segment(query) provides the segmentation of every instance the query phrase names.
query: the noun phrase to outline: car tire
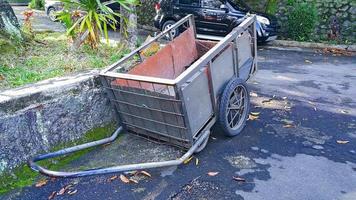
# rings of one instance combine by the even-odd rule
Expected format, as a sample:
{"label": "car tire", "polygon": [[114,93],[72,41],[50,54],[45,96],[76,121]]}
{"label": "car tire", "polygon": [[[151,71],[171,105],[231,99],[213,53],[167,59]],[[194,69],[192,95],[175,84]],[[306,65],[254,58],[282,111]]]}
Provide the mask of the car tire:
{"label": "car tire", "polygon": [[[167,29],[171,27],[172,25],[176,23],[174,20],[168,20],[164,22],[161,29],[162,32]],[[174,38],[178,36],[179,34],[179,29],[177,28],[172,30],[171,31],[172,37]],[[167,39],[171,39],[170,38],[169,34],[166,35]]]}
{"label": "car tire", "polygon": [[50,20],[54,22],[58,20],[57,19],[55,13],[56,12],[55,8],[52,7],[48,8],[47,13],[47,14]]}
{"label": "car tire", "polygon": [[[224,131],[228,136],[236,136],[242,131],[245,126],[249,113],[250,101],[249,92],[246,83],[242,79],[238,78],[232,78],[228,83],[225,88],[222,94],[219,105],[219,121],[220,125]],[[236,121],[234,120],[238,117]]]}

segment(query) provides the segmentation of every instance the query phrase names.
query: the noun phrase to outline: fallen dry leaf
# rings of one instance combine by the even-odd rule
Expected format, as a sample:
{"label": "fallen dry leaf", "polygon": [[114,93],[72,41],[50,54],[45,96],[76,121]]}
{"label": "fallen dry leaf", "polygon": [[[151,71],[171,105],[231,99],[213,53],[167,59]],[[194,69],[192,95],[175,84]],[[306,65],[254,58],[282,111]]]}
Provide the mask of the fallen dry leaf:
{"label": "fallen dry leaf", "polygon": [[295,128],[295,125],[289,124],[287,124],[282,126],[285,128]]}
{"label": "fallen dry leaf", "polygon": [[132,176],[133,176],[138,174],[139,172],[135,170],[133,171],[129,171],[124,173]]}
{"label": "fallen dry leaf", "polygon": [[76,189],[72,191],[68,191],[69,196],[70,195],[75,195],[73,194],[77,193],[78,190]]}
{"label": "fallen dry leaf", "polygon": [[59,195],[63,195],[65,193],[66,189],[65,188],[61,188],[61,190],[56,194]]}
{"label": "fallen dry leaf", "polygon": [[337,143],[340,144],[346,144],[350,142],[347,140],[337,140]]}
{"label": "fallen dry leaf", "polygon": [[36,187],[41,187],[47,184],[48,182],[48,180],[46,179],[41,179],[43,180],[38,181],[35,186]]}
{"label": "fallen dry leaf", "polygon": [[188,159],[184,160],[184,162],[182,163],[187,164],[192,160],[193,156],[189,157]]}
{"label": "fallen dry leaf", "polygon": [[197,157],[195,160],[195,164],[198,165],[199,163],[199,159]]}
{"label": "fallen dry leaf", "polygon": [[208,172],[208,176],[215,176],[220,173],[218,172]]}
{"label": "fallen dry leaf", "polygon": [[4,76],[0,74],[0,81],[5,80]]}
{"label": "fallen dry leaf", "polygon": [[309,101],[307,102],[312,105],[317,105],[313,102]]}
{"label": "fallen dry leaf", "polygon": [[58,195],[63,195],[71,186],[72,188],[72,184],[70,184],[66,186],[61,189],[57,194]]}
{"label": "fallen dry leaf", "polygon": [[253,97],[258,97],[258,94],[254,92],[250,92],[250,96]]}
{"label": "fallen dry leaf", "polygon": [[234,175],[233,180],[241,182],[246,182],[246,180],[244,178],[240,177],[235,177]]}
{"label": "fallen dry leaf", "polygon": [[137,184],[138,184],[138,181],[136,179],[132,178],[130,178],[129,181],[133,182]]}
{"label": "fallen dry leaf", "polygon": [[58,192],[54,191],[49,195],[48,200],[49,200],[53,199],[56,195],[56,193]]}
{"label": "fallen dry leaf", "polygon": [[349,112],[345,110],[341,110],[340,112],[344,114],[348,114]]}
{"label": "fallen dry leaf", "polygon": [[284,106],[284,109],[289,110],[293,107],[288,106]]}
{"label": "fallen dry leaf", "polygon": [[273,99],[271,97],[270,99],[264,100],[263,99],[262,103],[268,103],[272,101]]}
{"label": "fallen dry leaf", "polygon": [[249,116],[248,120],[255,120],[259,118],[259,116],[256,116],[249,114]]}
{"label": "fallen dry leaf", "polygon": [[259,112],[252,112],[249,114],[256,116],[257,116],[261,113]]}
{"label": "fallen dry leaf", "polygon": [[125,183],[129,183],[130,181],[127,177],[121,174],[120,176],[120,180]]}
{"label": "fallen dry leaf", "polygon": [[152,177],[151,174],[145,171],[140,171],[140,173],[148,177]]}
{"label": "fallen dry leaf", "polygon": [[107,180],[110,182],[118,178],[118,176],[116,175],[111,177]]}

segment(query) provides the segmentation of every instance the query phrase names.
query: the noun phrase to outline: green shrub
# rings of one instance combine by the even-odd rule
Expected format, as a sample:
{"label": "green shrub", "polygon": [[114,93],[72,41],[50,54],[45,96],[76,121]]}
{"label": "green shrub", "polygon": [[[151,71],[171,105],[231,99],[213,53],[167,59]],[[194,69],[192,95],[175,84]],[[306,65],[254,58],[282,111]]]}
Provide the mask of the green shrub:
{"label": "green shrub", "polygon": [[31,2],[29,4],[29,8],[33,9],[42,10],[44,9],[45,1],[43,0],[31,0]]}
{"label": "green shrub", "polygon": [[302,2],[298,2],[293,4],[293,10],[288,14],[287,29],[288,30],[287,34],[291,39],[303,41],[310,39],[311,35],[313,32],[315,28],[318,18],[317,9],[314,4]]}
{"label": "green shrub", "polygon": [[267,3],[266,7],[265,12],[272,15],[275,15],[278,9],[278,0],[268,0]]}

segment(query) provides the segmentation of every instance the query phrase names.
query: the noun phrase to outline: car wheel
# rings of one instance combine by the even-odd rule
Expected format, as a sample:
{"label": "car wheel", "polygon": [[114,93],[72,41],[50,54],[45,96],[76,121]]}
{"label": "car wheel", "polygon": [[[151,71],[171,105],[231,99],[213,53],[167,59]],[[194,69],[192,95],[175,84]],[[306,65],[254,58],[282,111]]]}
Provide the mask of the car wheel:
{"label": "car wheel", "polygon": [[56,14],[56,10],[52,7],[48,9],[47,14],[51,21],[57,21]]}
{"label": "car wheel", "polygon": [[[176,22],[172,20],[169,20],[165,22],[162,26],[162,31],[164,31],[172,27]],[[172,29],[170,32],[170,33],[174,39],[176,37],[179,35],[179,31],[177,27],[176,29]],[[166,35],[167,39],[171,39],[170,38],[169,34]]]}

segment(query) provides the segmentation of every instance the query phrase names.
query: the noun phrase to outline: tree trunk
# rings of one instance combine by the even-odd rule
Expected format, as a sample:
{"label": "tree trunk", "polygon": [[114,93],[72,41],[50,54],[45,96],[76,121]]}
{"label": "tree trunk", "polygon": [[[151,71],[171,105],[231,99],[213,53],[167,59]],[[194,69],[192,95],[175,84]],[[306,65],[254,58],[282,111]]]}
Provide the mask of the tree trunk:
{"label": "tree trunk", "polygon": [[134,6],[130,6],[132,12],[128,12],[122,5],[119,12],[127,19],[127,23],[125,23],[125,20],[121,19],[120,22],[120,30],[121,38],[125,39],[130,49],[133,50],[136,48],[137,38],[138,33],[137,28],[137,18],[136,7]]}
{"label": "tree trunk", "polygon": [[17,18],[12,8],[7,1],[3,0],[0,0],[0,32],[14,36],[18,38],[18,39],[22,39],[22,35],[20,30],[20,26]]}

